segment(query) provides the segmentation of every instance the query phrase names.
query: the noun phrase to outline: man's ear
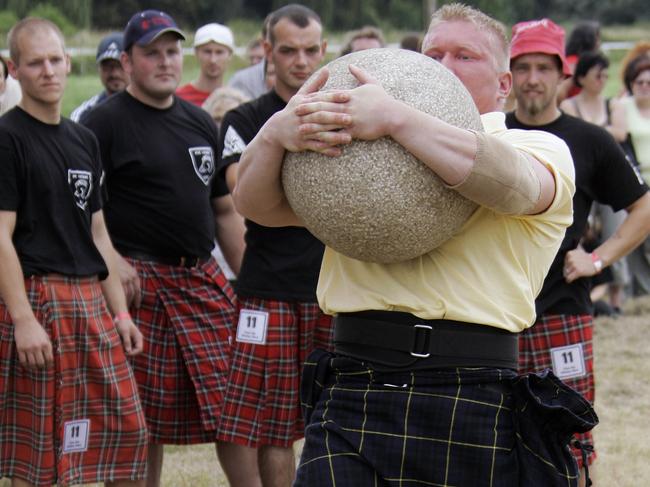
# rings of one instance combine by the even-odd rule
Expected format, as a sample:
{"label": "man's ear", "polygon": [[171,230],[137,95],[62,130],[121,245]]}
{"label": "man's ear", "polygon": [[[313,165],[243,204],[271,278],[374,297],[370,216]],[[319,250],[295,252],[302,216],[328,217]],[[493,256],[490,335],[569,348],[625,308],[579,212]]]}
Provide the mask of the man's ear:
{"label": "man's ear", "polygon": [[498,102],[502,105],[506,100],[512,88],[512,75],[510,71],[506,71],[499,74],[497,78],[498,82],[497,98]]}

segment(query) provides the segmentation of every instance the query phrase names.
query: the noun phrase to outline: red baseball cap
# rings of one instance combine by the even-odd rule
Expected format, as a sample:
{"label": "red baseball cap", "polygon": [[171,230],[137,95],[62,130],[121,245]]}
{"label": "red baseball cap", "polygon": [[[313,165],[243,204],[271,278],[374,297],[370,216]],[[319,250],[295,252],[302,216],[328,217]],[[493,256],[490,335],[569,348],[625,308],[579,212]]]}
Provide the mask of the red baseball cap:
{"label": "red baseball cap", "polygon": [[565,33],[563,28],[559,26],[549,19],[545,19],[528,21],[518,23],[512,27],[512,34],[510,60],[513,60],[521,55],[539,53],[558,56],[561,61],[563,74],[571,77],[572,71],[567,62],[565,55]]}

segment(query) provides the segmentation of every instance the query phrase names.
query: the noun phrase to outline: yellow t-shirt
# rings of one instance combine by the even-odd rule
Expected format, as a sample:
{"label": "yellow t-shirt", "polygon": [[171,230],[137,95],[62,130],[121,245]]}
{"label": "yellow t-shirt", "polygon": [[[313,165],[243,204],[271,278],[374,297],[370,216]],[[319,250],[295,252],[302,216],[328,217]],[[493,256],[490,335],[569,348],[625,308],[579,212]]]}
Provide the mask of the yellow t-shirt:
{"label": "yellow t-shirt", "polygon": [[330,248],[326,248],[321,268],[317,291],[320,306],[328,314],[369,310],[404,311],[425,319],[448,319],[489,325],[515,332],[519,332],[533,323],[535,316],[534,300],[541,289],[546,274],[558,250],[566,229],[572,222],[572,198],[575,190],[573,162],[568,148],[562,140],[547,132],[506,129],[504,114],[493,112],[481,116],[486,132],[510,143],[516,148],[532,155],[547,165],[554,175],[556,186],[555,199],[546,211],[537,215],[504,215],[480,206],[454,237],[427,254],[411,260],[390,264],[369,263],[346,257]]}

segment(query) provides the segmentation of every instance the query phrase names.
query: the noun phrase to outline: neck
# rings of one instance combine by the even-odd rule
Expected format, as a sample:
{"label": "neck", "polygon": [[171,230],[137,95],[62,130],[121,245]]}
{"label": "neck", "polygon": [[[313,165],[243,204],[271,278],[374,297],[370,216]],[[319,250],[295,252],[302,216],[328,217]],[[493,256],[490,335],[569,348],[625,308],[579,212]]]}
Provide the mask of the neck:
{"label": "neck", "polygon": [[600,95],[599,93],[595,93],[589,92],[583,89],[577,96],[586,103],[600,101]]}
{"label": "neck", "polygon": [[23,96],[18,106],[30,115],[40,121],[46,124],[55,125],[59,124],[61,120],[61,103],[60,101],[55,104],[44,104]]}
{"label": "neck", "polygon": [[296,94],[298,90],[290,87],[282,83],[278,83],[276,79],[275,87],[274,88],[279,97],[284,101],[288,103],[289,100]]}
{"label": "neck", "polygon": [[129,84],[126,90],[129,94],[142,103],[158,109],[165,109],[170,107],[173,103],[174,98],[172,94],[164,98],[155,98],[148,95],[143,92],[136,87],[132,84]]}
{"label": "neck", "polygon": [[537,114],[533,115],[525,111],[519,107],[515,110],[515,115],[518,121],[524,124],[532,126],[539,126],[549,124],[561,116],[561,112],[556,105],[554,101],[548,108]]}
{"label": "neck", "polygon": [[197,89],[204,92],[210,93],[214,91],[214,90],[223,86],[223,75],[216,78],[209,78],[201,74],[198,79],[192,82],[192,85]]}

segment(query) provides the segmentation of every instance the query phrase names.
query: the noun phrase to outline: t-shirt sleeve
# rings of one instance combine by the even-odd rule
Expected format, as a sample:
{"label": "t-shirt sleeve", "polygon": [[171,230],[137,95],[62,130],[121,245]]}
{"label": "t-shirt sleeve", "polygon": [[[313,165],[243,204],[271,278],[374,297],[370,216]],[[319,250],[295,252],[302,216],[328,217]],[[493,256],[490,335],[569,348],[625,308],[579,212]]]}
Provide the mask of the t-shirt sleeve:
{"label": "t-shirt sleeve", "polygon": [[211,118],[207,117],[209,122],[207,124],[208,128],[210,145],[213,147],[213,157],[215,161],[215,173],[211,179],[210,186],[210,197],[211,199],[223,196],[229,194],[229,190],[223,178],[219,177],[218,170],[218,163],[220,151],[220,141],[218,129]]}
{"label": "t-shirt sleeve", "polygon": [[603,134],[597,139],[600,143],[592,149],[597,160],[597,170],[594,174],[594,180],[595,199],[600,203],[609,205],[616,211],[626,208],[647,192],[648,188],[636,167],[628,160],[620,146],[611,135],[603,130]]}
{"label": "t-shirt sleeve", "polygon": [[11,211],[17,211],[19,205],[22,174],[20,163],[17,153],[16,141],[3,129],[0,133],[0,210]]}
{"label": "t-shirt sleeve", "polygon": [[220,131],[220,153],[218,159],[218,172],[220,179],[225,180],[225,169],[230,165],[238,162],[244,150],[257,133],[250,117],[246,117],[240,106],[238,109],[227,112],[223,120]]}

